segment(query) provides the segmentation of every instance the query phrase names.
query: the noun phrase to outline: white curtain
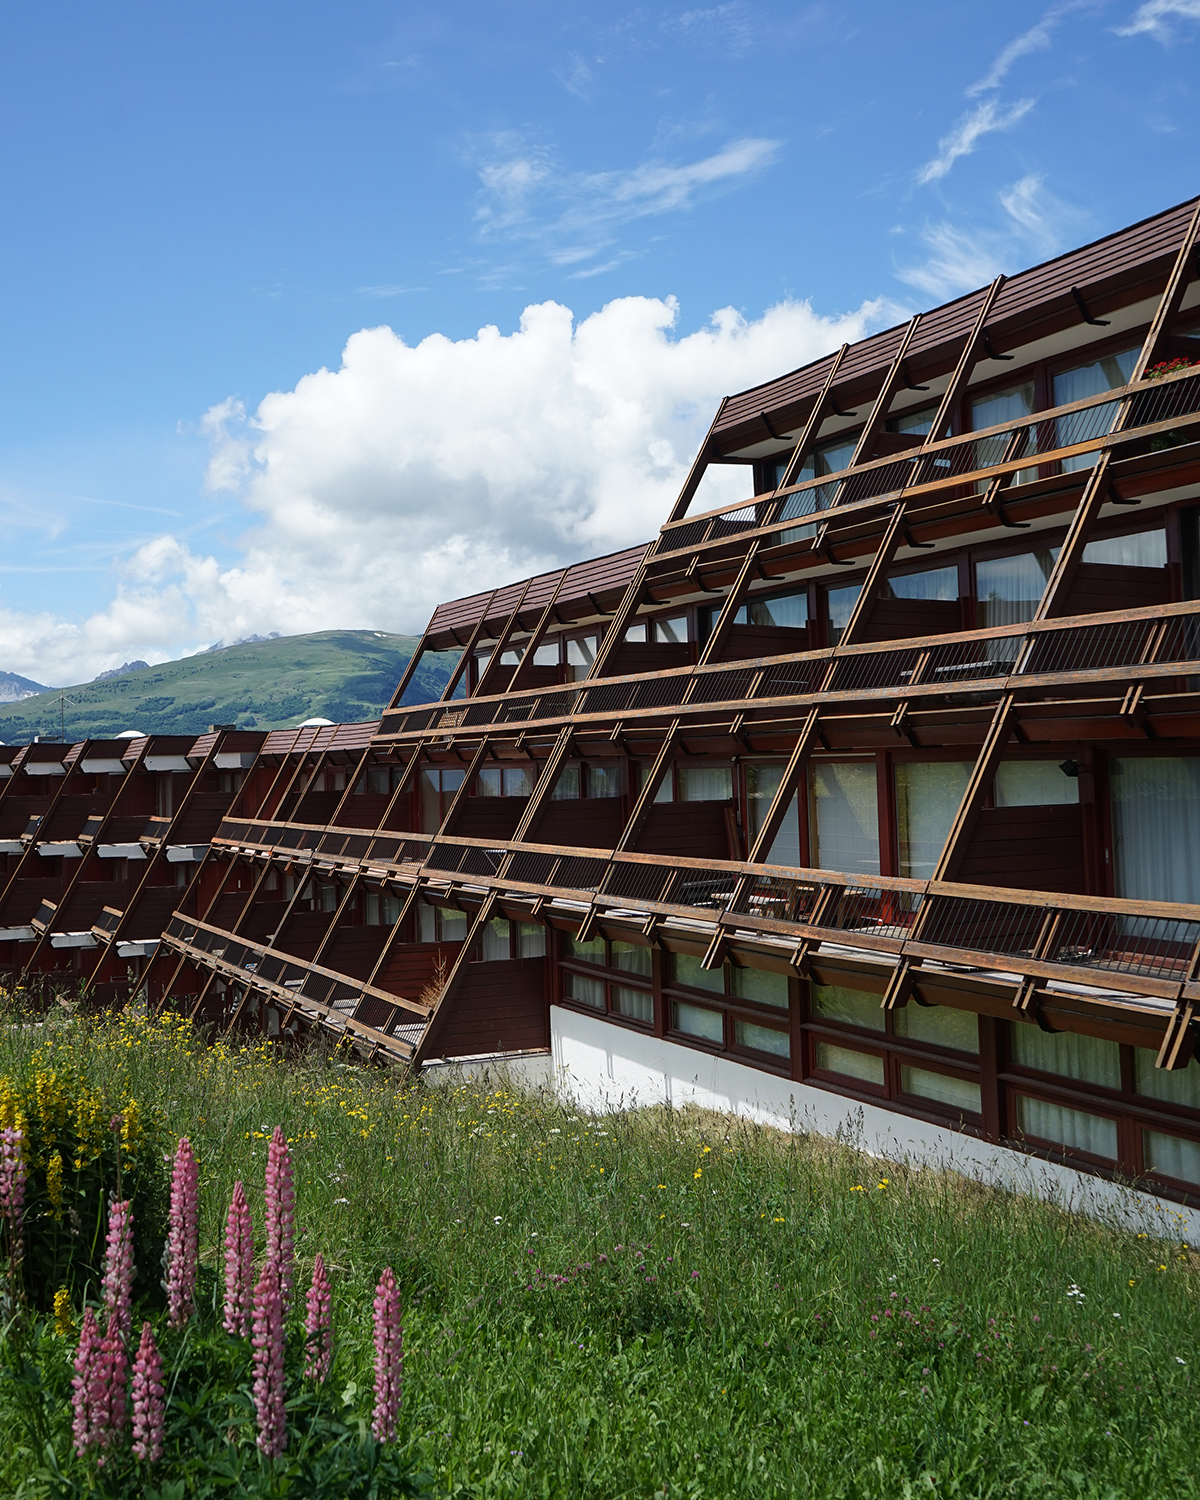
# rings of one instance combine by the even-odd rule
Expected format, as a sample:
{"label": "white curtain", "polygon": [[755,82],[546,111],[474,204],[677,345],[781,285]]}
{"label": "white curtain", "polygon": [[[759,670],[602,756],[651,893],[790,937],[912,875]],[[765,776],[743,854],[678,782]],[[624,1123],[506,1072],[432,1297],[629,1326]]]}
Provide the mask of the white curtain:
{"label": "white curtain", "polygon": [[728,765],[695,767],[678,767],[677,771],[679,786],[680,800],[685,802],[726,801],[733,799],[732,768]]}
{"label": "white curtain", "polygon": [[[1026,383],[1014,388],[972,401],[972,428],[978,430],[994,426],[1002,422],[1021,420],[1034,412],[1034,384]],[[1004,433],[976,442],[975,462],[978,468],[1003,462],[1009,443],[1009,435]],[[1014,477],[1014,484],[1030,482],[1038,477],[1037,467],[1019,471]],[[980,481],[977,487],[980,491],[986,488],[989,481]]]}
{"label": "white curtain", "polygon": [[882,592],[883,597],[918,600],[957,601],[959,596],[958,573],[956,566],[896,575],[885,582]]}
{"label": "white curtain", "polygon": [[1079,804],[1079,776],[1068,776],[1061,770],[1060,762],[1052,760],[1011,760],[1002,762],[997,771],[994,783],[995,806],[1001,807],[1050,806]]}
{"label": "white curtain", "polygon": [[[751,846],[756,839],[780,785],[784,768],[782,764],[751,764],[746,767],[748,834]],[[797,866],[802,864],[799,843],[798,796],[793,796],[765,861],[770,864]]]}
{"label": "white curtain", "polygon": [[1082,1151],[1101,1158],[1115,1161],[1117,1154],[1117,1127],[1115,1121],[1049,1102],[1021,1096],[1017,1101],[1017,1125],[1024,1135]]}
{"label": "white curtain", "polygon": [[480,957],[482,961],[488,962],[508,960],[511,956],[510,943],[510,926],[507,920],[498,918],[491,921],[485,925],[481,939]]}
{"label": "white curtain", "polygon": [[1119,1048],[1117,1043],[1068,1032],[1048,1033],[1031,1024],[1013,1024],[1010,1029],[1013,1059],[1018,1065],[1115,1090],[1121,1087]]}
{"label": "white curtain", "polygon": [[966,789],[972,767],[970,762],[902,762],[895,767],[900,875],[925,880],[932,876]]}
{"label": "white curtain", "polygon": [[1043,594],[1059,548],[1053,548],[978,561],[976,565],[977,624],[982,628],[1025,622],[1032,619]]}
{"label": "white curtain", "polygon": [[[1138,355],[1138,349],[1131,349],[1054,375],[1053,401],[1055,406],[1065,405],[1128,384]],[[1099,410],[1092,408],[1056,420],[1056,446],[1068,446],[1108,429],[1117,411],[1119,402],[1105,403]],[[1062,460],[1062,470],[1068,472],[1094,466],[1099,453],[1089,453]]]}
{"label": "white curtain", "polygon": [[879,874],[879,844],[876,765],[872,762],[823,763],[813,767],[811,774],[813,817],[813,863],[815,867],[850,873]]}
{"label": "white curtain", "polygon": [[1192,903],[1200,902],[1200,757],[1118,757],[1110,762],[1110,788],[1117,895],[1127,898]]}

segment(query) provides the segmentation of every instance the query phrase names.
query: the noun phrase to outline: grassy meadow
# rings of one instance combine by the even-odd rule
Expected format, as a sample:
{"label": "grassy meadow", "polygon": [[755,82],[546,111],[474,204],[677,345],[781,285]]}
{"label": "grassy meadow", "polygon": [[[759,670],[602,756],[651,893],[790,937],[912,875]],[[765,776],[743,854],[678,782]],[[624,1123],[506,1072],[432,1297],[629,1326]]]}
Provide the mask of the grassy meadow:
{"label": "grassy meadow", "polygon": [[[503,1086],[421,1082],[319,1053],[285,1061],[266,1046],[207,1046],[182,1020],[66,1017],[58,1024],[11,1023],[0,1038],[0,1078],[73,1067],[114,1110],[136,1099],[142,1118],[190,1135],[201,1166],[201,1250],[209,1305],[220,1305],[220,1238],[234,1180],[244,1180],[261,1236],[265,1145],[276,1122],[286,1130],[296,1160],[298,1288],[306,1287],[313,1254],[323,1251],[334,1279],[337,1398],[350,1408],[371,1385],[371,1294],[383,1265],[394,1267],[406,1307],[403,1435],[439,1495],[489,1497],[686,1497],[1131,1496],[1198,1495],[1198,1260],[1184,1244],[1115,1230],[939,1173],[887,1166],[825,1138],[791,1137],[718,1116],[653,1109],[591,1117],[557,1101]],[[0,1450],[0,1495],[42,1494],[16,1408],[0,1411],[9,1440]],[[65,1408],[52,1439],[65,1454],[71,1440]],[[6,1376],[0,1406],[15,1400]]]}

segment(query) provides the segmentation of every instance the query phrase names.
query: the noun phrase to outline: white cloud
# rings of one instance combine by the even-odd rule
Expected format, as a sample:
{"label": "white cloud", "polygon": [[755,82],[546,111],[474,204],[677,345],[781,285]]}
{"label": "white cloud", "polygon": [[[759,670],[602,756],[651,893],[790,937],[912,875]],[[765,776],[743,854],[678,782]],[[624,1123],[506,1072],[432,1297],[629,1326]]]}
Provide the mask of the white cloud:
{"label": "white cloud", "polygon": [[1146,0],[1135,12],[1126,25],[1116,28],[1118,35],[1127,36],[1146,34],[1165,45],[1175,38],[1170,22],[1181,20],[1200,20],[1200,0]]}
{"label": "white cloud", "polygon": [[[668,512],[720,397],[781,373],[897,317],[899,309],[876,301],[843,316],[821,317],[805,302],[784,302],[751,321],[726,307],[697,332],[677,337],[675,301],[626,296],[576,324],[569,309],[552,302],[529,306],[512,334],[489,327],[459,342],[434,334],[412,348],[387,327],[362,330],[348,340],[340,368],[306,375],[293,390],[269,394],[250,415],[232,398],[212,408],[203,421],[212,447],[208,485],[240,499],[249,524],[232,567],[168,534],[146,543],[121,565],[113,602],[86,621],[0,613],[5,668],[51,683],[77,681],[134,657],[158,661],[214,641],[270,631],[297,633],[338,626],[418,632],[438,601],[650,538]],[[734,501],[747,489],[745,470],[715,470],[719,495]]]}
{"label": "white cloud", "polygon": [[939,300],[980,286],[992,280],[1000,271],[1012,269],[1033,259],[1046,258],[1058,252],[1069,237],[1086,231],[1087,217],[1046,190],[1043,176],[1030,173],[996,195],[1005,217],[997,226],[981,229],[965,229],[947,222],[926,225],[919,234],[930,256],[923,264],[897,268],[897,278]]}
{"label": "white cloud", "polygon": [[1054,6],[1033,26],[1005,46],[995,58],[987,74],[966,90],[967,97],[976,97],[999,86],[1015,63],[1023,57],[1050,48],[1053,31],[1063,17],[1072,12],[1090,6],[1091,0],[1070,0],[1070,3]]}
{"label": "white cloud", "polygon": [[1033,108],[1036,100],[1022,99],[1005,108],[994,98],[983,102],[960,120],[946,137],[939,141],[938,154],[918,171],[917,182],[924,185],[947,176],[956,160],[973,152],[979,140],[985,135],[1011,128]]}

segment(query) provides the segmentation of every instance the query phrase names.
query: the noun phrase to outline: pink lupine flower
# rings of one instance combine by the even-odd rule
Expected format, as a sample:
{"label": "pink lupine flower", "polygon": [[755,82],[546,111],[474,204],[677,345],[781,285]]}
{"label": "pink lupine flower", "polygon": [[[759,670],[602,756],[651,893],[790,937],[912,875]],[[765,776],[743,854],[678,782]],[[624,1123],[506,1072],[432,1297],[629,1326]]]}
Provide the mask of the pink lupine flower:
{"label": "pink lupine flower", "polygon": [[331,1319],[331,1290],[322,1254],[318,1253],[315,1258],[311,1283],[306,1300],[306,1341],[307,1345],[305,1375],[319,1381],[324,1381],[328,1376],[332,1354]]}
{"label": "pink lupine flower", "polygon": [[375,1401],[372,1430],[378,1442],[386,1442],[394,1437],[402,1390],[403,1348],[400,1296],[392,1270],[388,1266],[381,1276],[374,1301],[375,1383]]}
{"label": "pink lupine flower", "polygon": [[227,1332],[236,1336],[244,1336],[250,1332],[253,1278],[253,1230],[250,1210],[241,1181],[236,1181],[227,1220],[225,1238],[225,1281],[224,1326]]}
{"label": "pink lupine flower", "polygon": [[282,1129],[276,1125],[268,1149],[265,1187],[266,1257],[275,1261],[279,1270],[281,1293],[284,1309],[290,1306],[294,1271],[294,1202],[293,1170],[289,1149]]}
{"label": "pink lupine flower", "polygon": [[154,1339],[150,1323],[145,1320],[134,1365],[132,1382],[133,1436],[132,1450],[135,1457],[145,1462],[156,1463],[162,1454],[165,1420],[164,1391],[162,1377],[162,1360]]}
{"label": "pink lupine flower", "polygon": [[[127,1405],[126,1390],[128,1374],[128,1360],[122,1335],[110,1326],[105,1333],[91,1368],[91,1402],[95,1446],[105,1449],[116,1447],[122,1439],[127,1423]],[[103,1457],[97,1461],[103,1465]]]}
{"label": "pink lupine flower", "polygon": [[89,1306],[84,1314],[74,1365],[75,1374],[72,1381],[73,1429],[75,1453],[81,1457],[97,1442],[95,1422],[92,1402],[94,1366],[98,1358],[101,1342],[94,1310]]}
{"label": "pink lupine flower", "polygon": [[7,1128],[0,1132],[0,1212],[10,1225],[15,1235],[18,1230],[23,1209],[27,1171],[23,1149],[24,1136],[20,1128]]}
{"label": "pink lupine flower", "polygon": [[110,1199],[107,1251],[101,1290],[103,1303],[107,1311],[106,1335],[121,1339],[128,1335],[130,1329],[132,1284],[134,1271],[132,1240],[133,1217],[131,1201],[118,1202]]}
{"label": "pink lupine flower", "polygon": [[255,1288],[253,1303],[253,1362],[255,1377],[253,1388],[258,1428],[257,1447],[268,1458],[274,1458],[286,1449],[284,1390],[284,1312],[279,1271],[275,1262],[268,1258]]}
{"label": "pink lupine flower", "polygon": [[173,1329],[183,1328],[194,1313],[194,1293],[198,1256],[198,1167],[188,1137],[183,1137],[178,1143],[172,1177],[169,1219],[169,1231],[166,1248],[167,1272],[164,1284],[167,1293],[169,1326]]}

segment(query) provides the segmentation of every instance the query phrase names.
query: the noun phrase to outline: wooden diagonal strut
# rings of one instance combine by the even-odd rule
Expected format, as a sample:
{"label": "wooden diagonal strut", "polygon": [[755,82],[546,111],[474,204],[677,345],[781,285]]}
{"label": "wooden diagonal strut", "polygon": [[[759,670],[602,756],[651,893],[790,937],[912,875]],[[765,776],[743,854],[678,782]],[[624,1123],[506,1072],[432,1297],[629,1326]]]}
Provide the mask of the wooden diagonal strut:
{"label": "wooden diagonal strut", "polygon": [[1178,313],[1191,276],[1191,255],[1200,233],[1200,197],[1196,206],[1177,253],[1170,275],[1131,376],[1131,382],[1139,381],[1154,363],[1172,322]]}
{"label": "wooden diagonal strut", "polygon": [[490,920],[498,899],[498,893],[491,889],[481,904],[463,942],[430,1015],[414,1056],[414,1064],[419,1065],[427,1060],[442,1024],[448,1002],[464,976],[475,943]]}
{"label": "wooden diagonal strut", "polygon": [[849,620],[837,644],[843,647],[860,642],[884,581],[884,576],[905,538],[906,529],[904,500],[898,500],[890,517],[851,612]]}
{"label": "wooden diagonal strut", "polygon": [[615,846],[615,852],[625,852],[637,838],[664,776],[670,770],[671,760],[679,734],[680,720],[672,721],[658,753],[640,788],[638,796],[625,827]]}
{"label": "wooden diagonal strut", "polygon": [[1015,694],[1006,693],[999,701],[941,854],[931,878],[936,882],[948,882],[956,879],[985,798],[1015,727]]}
{"label": "wooden diagonal strut", "polygon": [[485,628],[489,612],[499,590],[495,588],[490,595],[463,648],[460,659],[451,673],[438,702],[448,702],[452,699],[463,674],[468,671],[474,648]]}
{"label": "wooden diagonal strut", "polygon": [[992,283],[985,294],[974,324],[948,386],[942,397],[933,423],[927,436],[927,445],[936,443],[944,433],[952,418],[954,408],[964,389],[981,352],[987,321],[1006,278],[1001,274]]}
{"label": "wooden diagonal strut", "polygon": [[531,832],[554,788],[562,762],[568,757],[573,733],[572,726],[568,724],[561,729],[548,757],[536,774],[529,802],[512,836],[512,843],[529,842]]}
{"label": "wooden diagonal strut", "polygon": [[809,713],[801,729],[784,769],[779,786],[749,852],[748,863],[764,863],[793,798],[801,784],[807,764],[819,735],[820,710],[814,707]]}
{"label": "wooden diagonal strut", "polygon": [[503,688],[489,686],[493,678],[499,681],[501,664],[500,658],[507,648],[520,619],[520,613],[526,596],[533,582],[532,578],[526,581],[515,606],[501,629],[483,674],[476,688],[476,695],[485,696],[492,692],[506,692],[511,685],[512,678],[520,665],[519,660],[509,675],[509,683]]}
{"label": "wooden diagonal strut", "polygon": [[821,426],[827,413],[833,386],[850,344],[843,344],[836,353],[825,380],[789,460],[778,489],[785,489],[796,482],[796,476],[816,441]]}
{"label": "wooden diagonal strut", "polygon": [[737,612],[744,602],[758,567],[757,555],[762,545],[762,538],[755,538],[750,545],[734,583],[725,598],[719,616],[699,657],[698,666],[708,665],[723,646],[734,621]]}
{"label": "wooden diagonal strut", "polygon": [[1089,537],[1108,495],[1110,481],[1109,474],[1113,450],[1105,449],[1092,470],[1034,616],[1035,621],[1049,619],[1066,612],[1065,606]]}
{"label": "wooden diagonal strut", "polygon": [[567,578],[569,568],[564,568],[561,572],[550,599],[543,610],[533,631],[518,665],[510,682],[508,692],[517,691],[522,678],[532,669],[535,654],[555,616],[555,609],[559,595]]}
{"label": "wooden diagonal strut", "polygon": [[853,468],[864,459],[885,421],[893,396],[902,382],[904,361],[912,340],[922,320],[922,314],[918,313],[910,321],[902,336],[897,352],[885,376],[867,421],[857,442],[848,467]]}

